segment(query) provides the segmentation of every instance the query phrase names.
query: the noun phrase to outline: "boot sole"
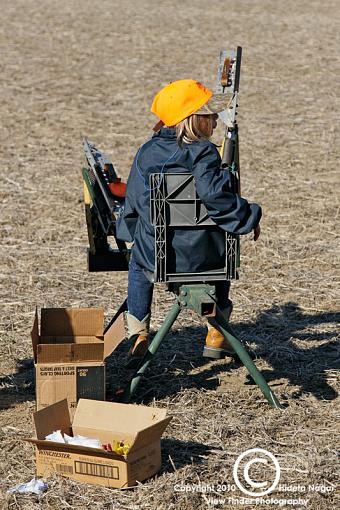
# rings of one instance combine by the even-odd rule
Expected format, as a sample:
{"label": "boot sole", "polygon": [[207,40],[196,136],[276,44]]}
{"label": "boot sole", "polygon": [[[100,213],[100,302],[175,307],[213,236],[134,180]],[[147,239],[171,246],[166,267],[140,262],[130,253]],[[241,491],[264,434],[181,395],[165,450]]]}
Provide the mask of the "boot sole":
{"label": "boot sole", "polygon": [[205,346],[203,350],[203,357],[205,357],[213,359],[223,359],[227,357],[233,357],[237,353],[232,353],[224,350],[224,349],[213,348],[207,347]]}
{"label": "boot sole", "polygon": [[[223,359],[227,357],[228,357],[232,358],[234,362],[239,364],[243,364],[243,363],[236,352],[229,352],[222,349],[204,347],[203,353],[203,357],[205,357],[213,359]],[[251,351],[247,351],[248,354],[253,361],[256,357],[255,353]]]}

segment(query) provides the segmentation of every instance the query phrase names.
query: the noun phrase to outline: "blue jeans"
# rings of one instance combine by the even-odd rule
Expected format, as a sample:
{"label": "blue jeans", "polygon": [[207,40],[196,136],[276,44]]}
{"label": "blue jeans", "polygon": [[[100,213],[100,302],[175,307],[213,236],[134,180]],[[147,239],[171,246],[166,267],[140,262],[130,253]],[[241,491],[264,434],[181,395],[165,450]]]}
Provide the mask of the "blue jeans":
{"label": "blue jeans", "polygon": [[[137,264],[132,256],[129,264],[128,281],[128,296],[127,301],[129,313],[141,321],[150,313],[153,293],[154,284],[150,282],[146,276],[142,267],[138,264]],[[218,307],[221,309],[227,308],[232,303],[229,299],[230,281],[221,280],[220,281],[210,282],[216,289],[216,299]]]}

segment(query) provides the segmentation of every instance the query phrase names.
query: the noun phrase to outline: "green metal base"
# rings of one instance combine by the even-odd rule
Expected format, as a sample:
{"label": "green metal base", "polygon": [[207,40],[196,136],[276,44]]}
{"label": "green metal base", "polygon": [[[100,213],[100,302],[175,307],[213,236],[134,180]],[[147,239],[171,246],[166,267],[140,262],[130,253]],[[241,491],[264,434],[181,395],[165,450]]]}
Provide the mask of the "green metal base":
{"label": "green metal base", "polygon": [[163,340],[171,328],[176,319],[179,314],[181,309],[180,305],[176,302],[171,309],[167,315],[162,325],[153,339],[149,346],[148,351],[144,357],[141,361],[139,367],[137,367],[130,381],[126,387],[124,391],[119,400],[123,402],[129,402],[136,389],[140,382],[141,378],[146,370],[150,364],[153,358],[157,352]]}
{"label": "green metal base", "polygon": [[177,300],[167,315],[162,325],[153,339],[146,354],[134,372],[127,386],[120,394],[119,400],[123,402],[129,402],[136,390],[144,373],[150,364],[157,352],[164,338],[171,328],[182,308],[189,308],[196,312],[202,316],[215,316],[215,319],[218,324],[220,329],[248,371],[250,375],[261,391],[270,405],[277,409],[283,408],[259,371],[245,348],[235,335],[221,313],[218,309],[215,302],[215,291],[214,286],[203,284],[192,284],[190,285],[183,285],[179,288]]}
{"label": "green metal base", "polygon": [[260,389],[271,406],[278,409],[282,408],[282,407],[267,383],[260,371],[259,371],[243,345],[234,334],[230,327],[221,314],[218,314],[216,319],[221,331],[232,347],[248,371],[254,381]]}

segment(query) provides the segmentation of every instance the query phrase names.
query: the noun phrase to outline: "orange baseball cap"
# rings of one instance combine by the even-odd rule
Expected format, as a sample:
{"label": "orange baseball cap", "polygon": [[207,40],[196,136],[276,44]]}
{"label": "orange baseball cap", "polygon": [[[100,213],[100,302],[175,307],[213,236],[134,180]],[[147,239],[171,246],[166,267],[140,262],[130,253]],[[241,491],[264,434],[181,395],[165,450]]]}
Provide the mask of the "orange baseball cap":
{"label": "orange baseball cap", "polygon": [[218,113],[226,109],[230,104],[231,99],[230,95],[224,94],[215,94],[208,88],[203,85],[199,82],[191,79],[186,79],[173,82],[165,86],[156,94],[151,107],[151,112],[155,114],[160,120],[162,124],[169,126],[173,126],[194,113],[201,114],[211,114]]}

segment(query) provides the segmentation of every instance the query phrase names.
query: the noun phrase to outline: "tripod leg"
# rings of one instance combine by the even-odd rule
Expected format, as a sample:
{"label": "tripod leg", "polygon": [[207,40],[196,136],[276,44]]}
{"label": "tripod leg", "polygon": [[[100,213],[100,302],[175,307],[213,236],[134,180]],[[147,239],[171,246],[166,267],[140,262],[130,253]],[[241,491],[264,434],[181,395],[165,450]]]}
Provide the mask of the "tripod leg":
{"label": "tripod leg", "polygon": [[225,319],[220,315],[222,314],[217,314],[216,321],[219,325],[221,331],[231,345],[250,374],[254,381],[260,389],[270,405],[277,409],[282,409],[282,407],[262,375],[250,357],[246,350],[242,344],[234,335]]}
{"label": "tripod leg", "polygon": [[144,358],[142,359],[139,367],[135,371],[126,388],[125,389],[121,399],[122,402],[129,402],[137,387],[140,381],[143,374],[150,364],[153,358],[157,352],[164,338],[168,333],[180,312],[181,309],[179,304],[176,302],[171,309],[167,315],[163,323],[153,339]]}

